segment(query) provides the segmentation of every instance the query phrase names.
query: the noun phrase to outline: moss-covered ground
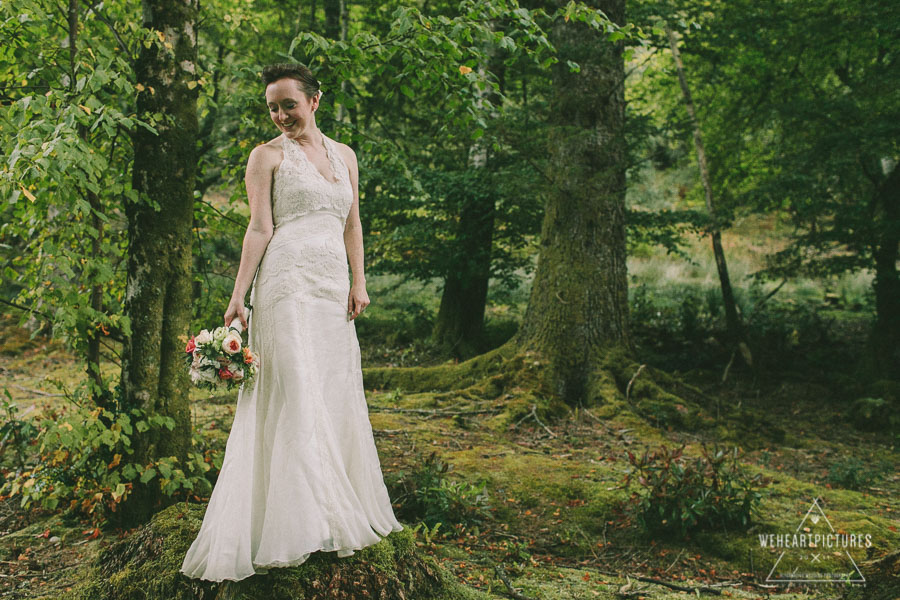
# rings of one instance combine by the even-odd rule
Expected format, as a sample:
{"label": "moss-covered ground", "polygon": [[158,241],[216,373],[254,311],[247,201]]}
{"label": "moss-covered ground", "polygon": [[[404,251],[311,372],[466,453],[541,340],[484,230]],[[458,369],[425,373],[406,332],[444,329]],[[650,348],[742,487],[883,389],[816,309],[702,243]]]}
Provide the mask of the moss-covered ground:
{"label": "moss-covered ground", "polygon": [[[433,452],[451,466],[449,479],[486,484],[491,517],[478,526],[460,527],[448,522],[432,537],[408,522],[408,529],[346,560],[322,555],[302,566],[257,576],[232,592],[236,598],[290,598],[327,574],[378,584],[378,577],[396,577],[397,556],[411,557],[404,568],[419,578],[420,598],[432,597],[429,585],[448,574],[462,587],[448,586],[445,598],[517,597],[552,600],[592,598],[684,598],[695,593],[741,598],[897,598],[900,496],[895,433],[852,413],[853,401],[876,389],[888,397],[896,388],[884,381],[862,388],[842,384],[842,378],[801,373],[769,378],[735,368],[723,384],[721,369],[699,369],[671,374],[613,353],[606,357],[592,383],[590,405],[574,408],[550,401],[543,387],[541,359],[506,345],[470,361],[413,368],[370,367],[364,373],[371,418],[384,473],[393,499],[401,495],[400,482]],[[176,571],[202,516],[202,504],[177,505],[158,515],[151,527],[124,532],[95,530],[76,518],[18,509],[16,497],[0,502],[0,598],[212,598],[222,590],[186,582]],[[644,535],[625,511],[633,489],[622,484],[629,465],[627,455],[663,445],[685,445],[686,455],[697,456],[702,442],[741,447],[744,467],[770,480],[750,529],[703,531],[680,540]],[[759,534],[794,532],[816,498],[836,531],[871,535],[872,547],[850,551],[870,586],[817,583],[773,586],[765,581],[778,553],[759,547]],[[2,360],[8,387],[21,407],[62,402],[45,380],[72,366],[72,358],[46,341],[12,351]],[[233,417],[234,396],[213,397],[197,392],[193,412],[194,424],[209,446],[222,451]],[[878,476],[851,487],[853,469],[876,469]],[[653,582],[649,578],[694,590],[687,593]],[[840,566],[842,556],[823,556],[825,563]]]}

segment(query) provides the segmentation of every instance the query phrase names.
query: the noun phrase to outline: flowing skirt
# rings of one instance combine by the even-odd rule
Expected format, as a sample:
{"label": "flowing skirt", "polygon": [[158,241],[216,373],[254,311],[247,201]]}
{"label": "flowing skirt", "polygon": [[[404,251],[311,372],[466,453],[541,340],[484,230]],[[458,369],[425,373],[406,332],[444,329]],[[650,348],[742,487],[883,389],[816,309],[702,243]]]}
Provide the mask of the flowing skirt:
{"label": "flowing skirt", "polygon": [[189,577],[217,581],[243,579],[268,567],[301,565],[315,550],[336,551],[341,558],[380,541],[380,536],[404,529],[394,515],[383,478],[366,405],[355,322],[347,315],[349,280],[340,219],[328,213],[310,213],[279,227],[269,244],[254,281],[248,325],[250,348],[260,356],[258,376],[239,392],[234,422],[226,445],[223,466],[211,496],[198,534],[185,557],[180,571]]}

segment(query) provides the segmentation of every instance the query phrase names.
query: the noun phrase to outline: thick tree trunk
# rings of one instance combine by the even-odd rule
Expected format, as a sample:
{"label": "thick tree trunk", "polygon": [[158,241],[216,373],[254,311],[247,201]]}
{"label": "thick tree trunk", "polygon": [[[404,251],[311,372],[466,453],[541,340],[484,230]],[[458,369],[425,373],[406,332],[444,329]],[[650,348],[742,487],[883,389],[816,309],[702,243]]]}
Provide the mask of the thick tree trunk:
{"label": "thick tree trunk", "polygon": [[[675,35],[672,29],[667,26],[666,32],[677,70],[678,78],[693,129],[693,134],[702,183],[704,190],[707,209],[713,223],[709,231],[719,277],[726,319],[729,345],[733,347],[742,342],[746,344],[742,323],[738,314],[728,272],[725,255],[721,242],[721,238],[708,170],[705,149],[702,139],[700,126],[696,113],[693,100],[689,89]],[[741,356],[749,363],[749,348],[745,345]]]}
{"label": "thick tree trunk", "polygon": [[[140,202],[127,204],[129,247],[125,310],[131,324],[131,336],[124,349],[122,388],[126,408],[139,407],[148,413],[173,417],[177,425],[172,431],[155,427],[134,436],[132,461],[145,465],[162,456],[175,456],[184,461],[191,441],[189,394],[191,386],[183,362],[184,345],[178,338],[188,332],[191,313],[191,239],[198,125],[196,109],[197,90],[188,89],[188,82],[195,80],[197,1],[143,0],[144,26],[160,33],[161,44],[142,49],[136,65],[137,82],[145,87],[138,97],[137,110],[142,119],[158,114],[157,135],[137,127],[133,135],[134,152],[133,187],[141,194]],[[136,481],[122,508],[122,521],[137,524],[150,517],[162,499],[157,476],[144,485]]]}
{"label": "thick tree trunk", "polygon": [[[585,400],[591,371],[603,350],[619,346],[633,352],[628,322],[628,312],[624,210],[625,204],[624,71],[622,42],[609,43],[601,34],[580,23],[559,21],[551,28],[551,40],[560,53],[560,61],[554,65],[551,116],[555,126],[549,142],[552,183],[542,225],[540,254],[526,314],[516,337],[517,343],[540,350],[546,357],[554,393],[569,404],[577,405]],[[605,0],[591,4],[617,23],[625,22],[625,0]],[[581,72],[570,72],[566,60],[578,62]]]}
{"label": "thick tree trunk", "polygon": [[880,233],[873,251],[875,266],[874,288],[876,307],[876,320],[871,336],[871,346],[878,376],[900,379],[900,277],[897,270],[898,250],[900,243],[900,167],[894,166],[880,187],[876,204],[879,208]]}

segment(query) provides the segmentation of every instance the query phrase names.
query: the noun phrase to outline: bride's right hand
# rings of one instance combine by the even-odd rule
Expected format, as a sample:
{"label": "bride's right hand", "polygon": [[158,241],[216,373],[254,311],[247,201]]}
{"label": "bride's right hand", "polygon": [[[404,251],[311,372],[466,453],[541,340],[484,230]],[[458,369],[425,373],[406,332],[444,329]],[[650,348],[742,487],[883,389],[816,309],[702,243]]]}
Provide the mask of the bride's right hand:
{"label": "bride's right hand", "polygon": [[242,302],[232,299],[228,306],[224,316],[225,326],[227,327],[235,318],[239,317],[243,328],[242,330],[247,330],[248,328],[244,307]]}

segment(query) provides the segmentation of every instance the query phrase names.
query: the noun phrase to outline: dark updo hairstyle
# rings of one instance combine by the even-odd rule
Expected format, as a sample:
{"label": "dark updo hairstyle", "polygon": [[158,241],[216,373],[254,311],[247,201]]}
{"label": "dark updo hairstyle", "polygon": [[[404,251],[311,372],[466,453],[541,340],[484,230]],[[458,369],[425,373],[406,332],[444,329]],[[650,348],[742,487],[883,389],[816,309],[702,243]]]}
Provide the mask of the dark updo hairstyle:
{"label": "dark updo hairstyle", "polygon": [[272,83],[286,77],[294,79],[298,82],[298,89],[302,92],[310,99],[317,94],[319,90],[320,84],[308,67],[299,63],[276,63],[264,67],[261,77],[265,87]]}

